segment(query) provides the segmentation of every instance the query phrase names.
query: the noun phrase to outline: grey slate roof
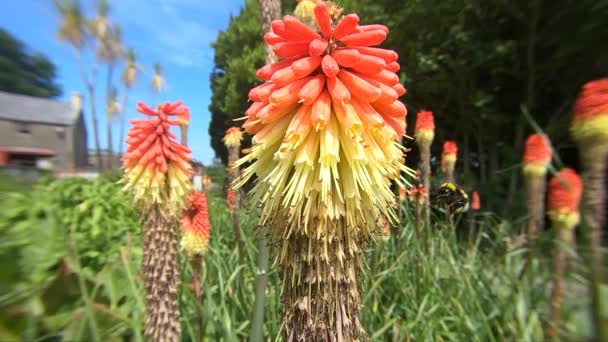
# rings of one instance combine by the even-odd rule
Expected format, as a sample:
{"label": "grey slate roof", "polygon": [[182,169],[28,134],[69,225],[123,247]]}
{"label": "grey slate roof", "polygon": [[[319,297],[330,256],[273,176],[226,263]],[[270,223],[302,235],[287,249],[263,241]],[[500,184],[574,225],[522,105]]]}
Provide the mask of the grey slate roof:
{"label": "grey slate roof", "polygon": [[61,125],[74,125],[80,113],[68,102],[63,102],[55,100],[10,93],[0,91],[0,120],[8,120],[25,122],[54,124]]}

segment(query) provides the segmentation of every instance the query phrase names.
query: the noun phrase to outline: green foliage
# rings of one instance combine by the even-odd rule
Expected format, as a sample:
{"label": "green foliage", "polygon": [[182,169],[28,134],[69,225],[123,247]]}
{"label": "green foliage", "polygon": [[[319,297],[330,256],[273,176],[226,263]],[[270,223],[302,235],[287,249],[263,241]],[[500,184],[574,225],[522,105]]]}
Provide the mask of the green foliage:
{"label": "green foliage", "polygon": [[[144,303],[142,280],[139,276],[141,245],[138,220],[114,177],[92,180],[43,180],[30,192],[14,193],[1,199],[4,210],[0,217],[0,232],[3,238],[0,248],[0,339],[5,340],[126,340],[143,341]],[[542,340],[544,326],[548,320],[550,263],[547,257],[536,258],[525,273],[525,250],[516,247],[508,232],[512,230],[511,224],[487,213],[475,214],[479,233],[472,248],[467,248],[467,238],[462,229],[455,230],[436,219],[431,236],[428,255],[416,238],[411,209],[405,204],[403,226],[393,228],[390,240],[370,245],[362,282],[362,323],[373,340],[410,340],[422,341],[455,340],[490,341],[515,340]],[[255,211],[242,210],[241,228],[245,237],[245,265],[240,265],[230,229],[231,217],[223,195],[218,193],[211,198],[209,211],[212,229],[210,248],[204,259],[201,279],[203,294],[202,311],[203,321],[198,323],[190,265],[182,255],[180,262],[182,278],[180,297],[184,341],[195,341],[201,324],[206,341],[245,340],[248,334],[255,295]],[[584,295],[586,270],[580,259],[573,258],[571,275],[566,279],[564,329],[561,333],[564,338],[575,340],[589,336]],[[272,340],[280,333],[281,311],[279,303],[280,287],[277,272],[271,271],[267,295],[265,335]],[[551,236],[544,236],[542,250],[551,250]]]}
{"label": "green foliage", "polygon": [[59,85],[55,83],[56,76],[56,67],[47,57],[41,54],[28,51],[24,44],[18,40],[5,30],[0,28],[0,90],[8,92],[29,95],[39,97],[55,97],[61,95],[61,89]]}
{"label": "green foliage", "polygon": [[[2,315],[11,326],[15,326],[25,334],[20,337],[27,340],[37,335],[62,333],[75,339],[94,338],[95,329],[84,330],[85,326],[95,325],[96,329],[104,329],[103,334],[124,334],[124,325],[130,320],[129,316],[140,317],[142,312],[132,309],[135,301],[141,300],[139,292],[131,292],[134,288],[126,285],[131,279],[122,272],[137,270],[141,252],[131,247],[134,241],[139,242],[139,228],[138,219],[115,180],[101,178],[94,181],[78,179],[54,180],[43,180],[30,191],[10,194],[2,203],[4,208],[0,217],[0,231],[4,239],[0,247],[0,258],[4,265],[0,282],[0,306],[23,312],[17,315]],[[92,315],[93,306],[109,315],[122,317],[121,322],[107,320],[98,325]],[[139,324],[130,326],[139,334]],[[118,268],[122,273],[112,273]],[[131,256],[125,259],[125,253]]]}
{"label": "green foliage", "polygon": [[[526,108],[556,144],[556,148],[566,162],[577,163],[568,133],[572,101],[582,83],[608,74],[608,45],[601,43],[608,40],[608,31],[602,28],[608,15],[608,2],[599,0],[519,1],[492,0],[488,1],[458,0],[439,1],[341,0],[345,13],[357,12],[363,23],[380,23],[389,26],[390,33],[383,47],[398,51],[401,67],[400,78],[409,92],[403,99],[409,109],[408,134],[413,135],[415,113],[422,108],[434,111],[437,125],[435,142],[432,147],[432,155],[439,156],[444,139],[456,140],[460,147],[456,178],[458,183],[481,190],[482,197],[492,194],[489,207],[514,217],[522,213],[523,193],[517,183],[523,140],[532,130],[522,115],[522,108]],[[254,84],[253,71],[262,64],[261,54],[256,64],[246,65],[238,62],[251,57],[242,55],[246,48],[261,51],[262,46],[257,1],[252,1],[232,22],[227,32],[221,32],[215,45],[218,70],[213,79],[212,125],[210,129],[214,150],[225,162],[225,152],[221,139],[224,129],[233,124],[229,119],[242,116],[247,104],[247,93]],[[413,149],[408,155],[408,165],[415,168],[418,161],[416,146],[408,142]],[[235,58],[233,68],[224,67]]]}
{"label": "green foliage", "polygon": [[[209,109],[212,115],[209,130],[212,148],[223,163],[227,165],[227,151],[223,143],[222,139],[227,129],[234,126],[239,126],[243,122],[234,122],[233,119],[243,117],[245,111],[249,106],[248,94],[249,90],[261,82],[255,76],[256,71],[264,65],[264,43],[262,39],[260,7],[258,0],[246,0],[244,6],[238,16],[231,18],[227,30],[220,32],[212,45],[215,51],[214,62],[214,69],[211,75],[211,81],[212,97]],[[282,12],[288,12],[295,6],[295,2],[282,1]],[[250,146],[250,137],[246,137],[242,145],[244,149]]]}
{"label": "green foliage", "polygon": [[264,64],[264,48],[261,43],[261,18],[258,0],[247,0],[239,16],[230,19],[230,23],[226,31],[220,32],[213,46],[215,50],[214,62],[215,66],[211,76],[212,99],[209,108],[212,114],[209,130],[212,146],[217,155],[226,165],[227,157],[227,151],[223,143],[222,139],[227,129],[238,124],[231,120],[241,117],[248,106],[248,91],[259,82],[255,76],[256,70]]}

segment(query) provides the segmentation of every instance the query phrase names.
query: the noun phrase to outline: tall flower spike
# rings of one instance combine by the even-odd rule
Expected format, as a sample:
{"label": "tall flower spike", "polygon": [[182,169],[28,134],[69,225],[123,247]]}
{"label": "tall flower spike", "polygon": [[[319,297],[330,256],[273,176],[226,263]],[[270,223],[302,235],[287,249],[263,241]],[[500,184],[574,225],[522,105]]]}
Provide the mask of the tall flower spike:
{"label": "tall flower spike", "polygon": [[189,149],[175,141],[176,137],[169,129],[173,126],[179,126],[185,117],[189,117],[189,111],[179,101],[172,104],[168,102],[159,106],[154,110],[139,102],[137,109],[140,113],[147,115],[149,119],[131,120],[132,126],[129,130],[127,140],[128,148],[122,159],[125,172],[123,180],[125,184],[124,190],[128,192],[134,204],[141,211],[143,236],[143,257],[142,266],[146,296],[146,307],[147,315],[145,333],[146,339],[160,341],[178,341],[181,333],[180,314],[177,295],[179,286],[179,268],[177,267],[178,219],[183,207],[183,201],[192,186],[190,181],[191,167],[191,158]]}
{"label": "tall flower spike", "polygon": [[188,199],[187,205],[183,212],[181,221],[180,221],[183,233],[181,243],[181,247],[187,254],[191,258],[204,255],[208,247],[210,235],[210,227],[208,209],[207,199],[204,193],[192,192]]}
{"label": "tall flower spike", "polygon": [[535,133],[529,136],[526,141],[523,159],[523,166],[522,170],[524,175],[526,185],[528,217],[527,228],[527,237],[529,246],[530,258],[534,252],[535,244],[539,234],[543,230],[545,217],[544,207],[546,187],[546,181],[545,177],[547,169],[552,157],[551,145],[548,137],[544,134]]}
{"label": "tall flower spike", "polygon": [[360,301],[357,276],[360,270],[362,253],[368,240],[382,236],[382,227],[377,223],[380,215],[395,221],[394,196],[390,188],[391,178],[404,187],[407,183],[401,174],[411,172],[403,163],[403,148],[398,141],[405,132],[406,106],[397,99],[402,91],[395,71],[398,66],[396,52],[376,47],[386,39],[388,28],[382,25],[361,25],[357,14],[347,14],[334,23],[332,11],[324,1],[318,1],[313,11],[317,30],[291,16],[272,22],[272,32],[266,33],[265,40],[282,61],[261,67],[255,75],[264,82],[249,93],[252,104],[246,112],[245,130],[253,135],[251,151],[234,165],[248,165],[235,185],[239,187],[255,177],[251,202],[260,203],[260,223],[268,226],[283,281],[282,301],[286,336],[311,341],[334,339],[354,340],[364,332],[358,320]]}
{"label": "tall flower spike", "polygon": [[[431,168],[430,164],[431,158],[431,146],[434,139],[434,132],[435,128],[433,111],[420,110],[417,114],[415,128],[415,140],[419,148],[421,164],[421,176],[425,189],[430,189],[431,183]],[[425,197],[424,210],[424,221],[428,232],[430,228],[430,207],[429,194],[427,193]]]}
{"label": "tall flower spike", "polygon": [[584,169],[584,181],[585,185],[584,198],[584,219],[590,235],[588,240],[590,244],[589,248],[591,256],[592,296],[595,328],[598,340],[608,340],[608,326],[604,324],[605,320],[600,294],[603,269],[603,259],[601,243],[604,228],[606,224],[606,172],[608,160],[608,77],[586,83],[583,87],[575,103],[571,131],[573,138],[578,144],[581,158]]}
{"label": "tall flower spike", "polygon": [[[238,127],[232,127],[227,130],[223,139],[224,143],[228,150],[228,167],[230,184],[240,177],[240,169],[238,165],[234,165],[240,156],[240,147],[243,136],[241,129]],[[228,190],[227,195],[229,209],[231,210],[233,225],[233,234],[239,258],[242,265],[244,262],[243,245],[241,239],[239,215],[240,200],[239,191]],[[256,93],[253,89],[251,93]]]}
{"label": "tall flower spike", "polygon": [[191,158],[190,150],[176,141],[176,137],[170,130],[170,126],[180,126],[179,120],[188,113],[187,108],[179,101],[172,104],[168,102],[158,106],[155,111],[139,101],[137,111],[151,118],[130,120],[132,125],[128,132],[127,145],[127,150],[122,158],[125,174],[123,181],[125,183],[124,190],[131,195],[136,206],[142,211],[146,211],[155,205],[160,205],[163,215],[178,216],[181,211],[184,198],[191,188],[190,176],[191,170],[190,162]]}
{"label": "tall flower spike", "polygon": [[452,182],[454,181],[454,169],[457,158],[457,151],[458,151],[456,143],[453,141],[444,141],[443,148],[441,156],[441,170],[445,175],[447,181]]}
{"label": "tall flower spike", "polygon": [[562,294],[561,285],[562,278],[566,268],[568,255],[564,247],[573,244],[574,229],[579,221],[579,212],[578,208],[582,193],[582,181],[573,169],[563,169],[554,176],[549,183],[549,189],[547,205],[548,207],[548,214],[556,231],[556,241],[553,253],[553,263],[554,269],[553,280],[553,284],[550,301],[551,306],[549,330],[547,334],[550,340],[556,339],[559,331]]}

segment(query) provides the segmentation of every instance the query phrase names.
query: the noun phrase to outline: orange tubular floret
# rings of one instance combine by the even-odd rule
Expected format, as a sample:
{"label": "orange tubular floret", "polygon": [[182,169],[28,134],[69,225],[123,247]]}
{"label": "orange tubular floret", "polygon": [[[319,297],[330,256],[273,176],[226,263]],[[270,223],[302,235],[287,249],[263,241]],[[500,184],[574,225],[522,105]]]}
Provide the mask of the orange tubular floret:
{"label": "orange tubular floret", "polygon": [[285,86],[299,79],[295,74],[292,68],[290,67],[286,67],[286,68],[276,71],[273,75],[271,79],[272,84],[273,83],[277,85],[275,86],[281,87]]}
{"label": "orange tubular floret", "polygon": [[385,61],[381,58],[373,56],[365,55],[361,55],[360,61],[352,65],[351,68],[356,71],[365,74],[377,74],[383,70],[386,65]]}
{"label": "orange tubular floret", "polygon": [[372,102],[378,99],[381,94],[381,90],[368,82],[364,79],[358,76],[343,69],[342,68],[338,74],[338,78],[344,83],[351,93],[351,94],[364,100],[368,102]]}
{"label": "orange tubular floret", "polygon": [[323,71],[327,77],[336,77],[336,76],[340,70],[340,69],[337,63],[331,56],[332,55],[325,55],[322,60],[321,66]]}
{"label": "orange tubular floret", "polygon": [[256,102],[261,102],[268,103],[268,99],[271,94],[277,89],[276,85],[272,83],[264,83],[250,90],[249,95],[249,99]]}
{"label": "orange tubular floret", "polygon": [[321,36],[316,32],[308,26],[301,22],[297,18],[288,15],[283,18],[284,26],[286,31],[290,31],[297,35],[298,39],[308,42],[312,40],[321,38]]}
{"label": "orange tubular floret", "polygon": [[366,47],[361,47],[357,46],[352,48],[355,49],[362,54],[367,55],[378,57],[384,59],[387,64],[394,62],[398,59],[398,55],[395,51],[380,48]]}
{"label": "orange tubular floret", "polygon": [[379,30],[383,31],[387,34],[389,33],[389,29],[385,25],[377,24],[369,24],[371,25],[366,25],[358,26],[358,30],[361,32],[368,31],[372,31]]}
{"label": "orange tubular floret", "polygon": [[316,39],[312,41],[311,41],[308,48],[308,53],[309,51],[310,56],[314,56],[316,57],[320,56],[327,50],[328,46],[328,41],[323,39]]}
{"label": "orange tubular floret", "polygon": [[404,104],[397,100],[395,100],[389,104],[385,104],[378,102],[380,101],[372,103],[372,106],[379,112],[387,115],[393,117],[405,117],[407,114],[407,109]]}
{"label": "orange tubular floret", "polygon": [[340,42],[349,47],[356,46],[372,46],[381,44],[385,40],[387,35],[384,31],[380,30],[375,30],[371,31],[368,31],[357,33],[350,34],[341,38]]}
{"label": "orange tubular floret", "polygon": [[317,98],[323,90],[325,83],[325,76],[322,74],[318,74],[310,80],[308,82],[300,91],[298,94],[298,96],[304,105],[312,105]]}
{"label": "orange tubular floret", "polygon": [[288,85],[273,92],[270,98],[270,103],[276,106],[282,107],[283,106],[289,106],[298,102],[298,94],[303,87],[308,82],[313,78],[308,77],[289,84]]}
{"label": "orange tubular floret", "polygon": [[311,74],[321,63],[321,58],[318,56],[314,57],[309,57],[303,58],[293,63],[291,67],[296,77],[305,77]]}
{"label": "orange tubular floret", "polygon": [[329,120],[331,113],[331,99],[329,94],[327,90],[324,90],[316,100],[312,107],[311,120],[316,130],[319,130],[320,128],[324,128]]}
{"label": "orange tubular floret", "polygon": [[404,86],[401,84],[399,83],[391,87],[397,92],[397,93],[399,97],[400,97],[406,94],[406,90]]}
{"label": "orange tubular floret", "polygon": [[264,39],[267,44],[270,45],[282,42],[286,42],[286,40],[272,32],[266,32],[268,33],[264,34]]}
{"label": "orange tubular floret", "polygon": [[267,65],[261,68],[256,72],[256,76],[258,79],[266,81],[266,80],[270,80],[274,73],[277,71],[285,68],[291,66],[294,60],[292,59],[288,59],[283,61]]}
{"label": "orange tubular floret", "polygon": [[339,49],[332,52],[331,55],[336,61],[340,65],[344,67],[350,67],[354,65],[361,60],[361,54],[357,50],[351,49]]}
{"label": "orange tubular floret", "polygon": [[395,73],[399,71],[400,70],[400,66],[399,63],[395,62],[391,62],[393,63],[386,64],[385,68],[390,71]]}
{"label": "orange tubular floret", "polygon": [[349,34],[356,32],[356,29],[359,22],[359,17],[355,14],[350,14],[343,16],[336,26],[333,31],[333,38],[339,39]]}
{"label": "orange tubular floret", "polygon": [[308,52],[308,43],[304,42],[286,42],[282,43],[278,43],[273,45],[273,51],[278,57],[287,58],[303,56]]}
{"label": "orange tubular floret", "polygon": [[331,96],[333,100],[338,101],[351,101],[351,95],[348,89],[339,78],[335,77],[327,78],[327,87]]}
{"label": "orange tubular floret", "polygon": [[328,6],[323,2],[319,2],[314,9],[314,15],[318,26],[323,35],[323,36],[327,38],[331,36],[333,30],[332,29],[331,19]]}

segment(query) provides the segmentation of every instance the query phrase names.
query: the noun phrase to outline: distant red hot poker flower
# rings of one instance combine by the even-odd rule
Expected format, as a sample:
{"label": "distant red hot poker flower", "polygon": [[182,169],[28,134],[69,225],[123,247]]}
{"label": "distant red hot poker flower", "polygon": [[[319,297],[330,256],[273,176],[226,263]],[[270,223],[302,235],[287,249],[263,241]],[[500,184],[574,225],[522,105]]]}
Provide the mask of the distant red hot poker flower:
{"label": "distant red hot poker flower", "polygon": [[545,134],[537,133],[530,135],[526,141],[523,159],[523,173],[527,176],[537,176],[544,177],[548,165],[551,161],[552,155],[551,145],[549,139]]}
{"label": "distant red hot poker flower", "polygon": [[579,141],[600,142],[604,144],[608,143],[608,78],[603,78],[598,80],[588,82],[583,87],[575,103],[571,130],[574,138]]}
{"label": "distant red hot poker flower", "polygon": [[411,201],[419,201],[417,202],[422,203],[425,201],[426,197],[426,190],[424,186],[425,185],[419,184],[418,186],[412,187],[409,191],[409,197]]}
{"label": "distant red hot poker flower", "polygon": [[471,206],[471,210],[475,210],[476,211],[480,210],[480,199],[479,195],[477,191],[474,191],[472,194]]}
{"label": "distant red hot poker flower", "polygon": [[233,191],[232,190],[228,190],[226,195],[227,203],[228,206],[231,211],[233,209],[234,195]]}
{"label": "distant red hot poker flower", "polygon": [[435,128],[433,112],[424,110],[422,110],[417,113],[415,128],[415,137],[416,141],[420,144],[426,144],[430,145],[434,138],[434,132]]}
{"label": "distant red hot poker flower", "polygon": [[243,134],[240,128],[241,127],[232,127],[226,130],[226,131],[223,139],[226,147],[239,147],[243,138]]}
{"label": "distant red hot poker flower", "polygon": [[549,182],[549,189],[547,203],[549,217],[555,222],[559,222],[572,229],[579,221],[579,211],[578,209],[582,193],[583,187],[581,179],[577,173],[573,169],[566,168],[557,173]]}
{"label": "distant red hot poker flower", "polygon": [[145,210],[156,204],[162,206],[164,214],[179,215],[184,198],[192,186],[190,182],[191,167],[190,163],[191,155],[190,150],[176,141],[176,137],[170,130],[170,126],[179,126],[185,120],[189,120],[189,111],[187,107],[182,106],[182,101],[173,103],[168,102],[158,106],[155,111],[139,101],[137,110],[141,113],[150,117],[149,119],[139,119],[131,120],[132,125],[129,130],[127,140],[128,148],[122,159],[125,171],[124,182],[124,189],[132,195],[136,207]]}
{"label": "distant red hot poker flower", "polygon": [[208,247],[210,235],[210,228],[207,199],[205,193],[193,192],[188,199],[187,205],[183,212],[181,221],[180,221],[183,233],[182,239],[180,244],[182,248],[188,255],[191,258],[197,255],[204,255]]}
{"label": "distant red hot poker flower", "polygon": [[445,141],[443,147],[441,158],[441,167],[444,172],[448,170],[453,170],[455,164],[457,159],[457,152],[458,150],[456,142],[452,141]]}

